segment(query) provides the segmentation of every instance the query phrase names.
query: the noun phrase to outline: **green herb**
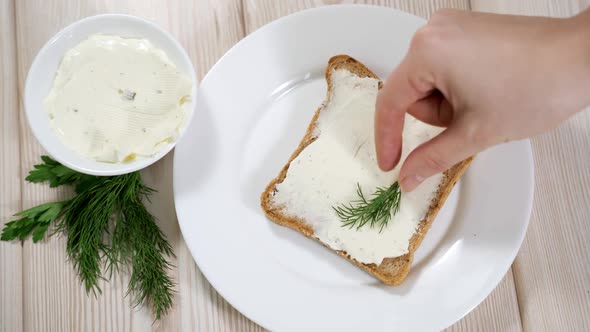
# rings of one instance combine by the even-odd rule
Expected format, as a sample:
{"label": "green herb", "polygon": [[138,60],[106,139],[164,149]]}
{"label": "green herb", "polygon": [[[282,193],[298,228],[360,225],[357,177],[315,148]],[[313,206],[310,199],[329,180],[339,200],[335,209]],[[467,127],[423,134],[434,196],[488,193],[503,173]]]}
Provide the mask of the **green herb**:
{"label": "green herb", "polygon": [[52,203],[46,203],[20,212],[14,215],[23,218],[6,223],[1,235],[0,240],[9,241],[17,238],[20,240],[24,240],[32,233],[33,242],[37,242],[43,238],[51,222],[55,220],[59,217],[66,202],[56,202]]}
{"label": "green herb", "polygon": [[359,184],[357,182],[357,195],[360,197],[347,205],[343,204],[337,207],[333,207],[336,213],[343,223],[343,227],[355,228],[359,229],[368,223],[372,227],[379,225],[381,232],[388,223],[392,215],[398,214],[401,197],[401,190],[397,181],[388,188],[384,187],[377,188],[371,199],[367,199],[363,193]]}
{"label": "green herb", "polygon": [[174,283],[167,273],[171,266],[164,256],[174,256],[172,248],[166,238],[155,222],[155,217],[148,212],[142,200],[155,191],[144,185],[138,172],[113,177],[98,177],[79,173],[64,166],[47,156],[42,156],[43,164],[35,165],[26,180],[30,182],[49,182],[50,188],[68,184],[74,187],[76,194],[70,201],[46,203],[15,214],[19,219],[7,223],[0,237],[3,241],[23,240],[32,234],[33,241],[37,242],[43,238],[52,223],[58,233],[66,236],[66,251],[87,291],[96,294],[101,292],[97,282],[104,277],[102,267],[106,265],[106,271],[109,275],[123,267],[131,267],[131,274],[127,294],[132,297],[135,305],[148,304],[154,311],[157,320],[166,314],[172,305]]}
{"label": "green herb", "polygon": [[27,181],[35,183],[44,182],[49,182],[50,187],[56,187],[62,185],[71,184],[80,180],[81,177],[91,177],[89,176],[78,173],[64,166],[47,156],[41,156],[43,164],[34,165],[34,170],[30,171],[28,176],[26,178]]}

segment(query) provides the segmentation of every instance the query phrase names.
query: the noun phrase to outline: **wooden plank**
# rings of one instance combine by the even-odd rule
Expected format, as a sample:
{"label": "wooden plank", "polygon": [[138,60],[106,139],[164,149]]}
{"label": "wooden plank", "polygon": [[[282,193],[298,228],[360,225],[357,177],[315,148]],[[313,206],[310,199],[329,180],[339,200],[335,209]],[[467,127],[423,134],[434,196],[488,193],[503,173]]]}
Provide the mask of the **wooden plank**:
{"label": "wooden plank", "polygon": [[[204,77],[207,72],[221,56],[244,36],[241,1],[233,0],[201,0],[193,2],[184,2],[180,4],[171,4],[170,15],[176,18],[170,25],[170,31],[175,34],[186,49],[194,63],[199,78]],[[196,266],[183,238],[179,237],[176,252],[178,256],[178,277],[180,298],[177,303],[180,314],[180,331],[261,331],[259,327],[234,309],[213,289]],[[172,192],[167,195],[172,203]]]}
{"label": "wooden plank", "polygon": [[[172,272],[178,283],[175,307],[167,317],[152,326],[153,318],[147,309],[134,310],[124,295],[128,279],[126,275],[118,276],[109,283],[101,283],[103,294],[97,298],[87,297],[70,265],[66,260],[63,239],[53,238],[40,244],[25,243],[25,292],[26,330],[128,330],[143,331],[151,329],[160,330],[185,330],[194,327],[204,331],[233,329],[256,330],[255,325],[231,308],[211,287],[196,267],[180,235],[175,216],[172,191],[172,154],[143,172],[146,183],[160,191],[154,195],[150,211],[159,219],[159,223],[176,250],[178,260],[172,261],[176,267]],[[82,17],[99,13],[114,12],[135,14],[154,21],[174,34],[188,51],[201,77],[223,53],[243,36],[240,1],[224,1],[202,0],[190,2],[128,1],[103,0],[94,2],[25,0],[17,3],[17,15],[19,60],[18,69],[19,83],[22,89],[27,70],[34,56],[43,43],[62,27]],[[48,189],[44,186],[26,184],[23,195],[23,204],[28,207],[42,202],[62,198],[69,193]],[[33,137],[24,120],[21,120],[23,145],[22,172],[27,172],[43,151]]]}
{"label": "wooden plank", "polygon": [[[99,282],[103,292],[99,297],[88,296],[82,286],[70,263],[66,261],[64,238],[53,237],[42,243],[33,244],[29,241],[25,241],[23,253],[25,330],[30,331],[47,330],[51,331],[74,330],[130,330],[145,331],[151,329],[153,319],[148,309],[133,309],[129,298],[125,297],[128,279],[127,275],[117,276],[109,282]],[[17,1],[16,5],[19,86],[22,92],[29,65],[40,47],[56,32],[79,18],[103,12],[129,12],[133,10],[140,15],[153,20],[159,17],[164,20],[168,17],[166,8],[160,2],[152,1],[144,2],[136,1],[120,2],[109,0],[92,2],[27,0]],[[21,171],[24,175],[44,152],[36,141],[26,123],[25,119],[21,117],[21,138],[22,144]],[[70,193],[63,190],[51,190],[45,185],[35,185],[26,183],[23,187],[23,206],[28,207],[48,201],[69,197]]]}
{"label": "wooden plank", "polygon": [[480,304],[470,313],[466,317],[459,321],[454,325],[447,329],[447,331],[468,331],[495,332],[499,331],[506,332],[511,332],[522,331],[522,325],[520,320],[519,311],[512,270],[511,268],[493,292]]}
{"label": "wooden plank", "polygon": [[286,1],[260,0],[245,1],[245,22],[247,35],[263,25],[283,16],[302,10],[315,7],[334,4],[349,4],[353,3],[386,6],[395,8],[409,12],[422,17],[427,18],[434,12],[439,9],[446,8],[454,8],[469,9],[469,0],[420,0],[416,1],[408,0],[359,0],[349,1],[327,0],[308,0]]}
{"label": "wooden plank", "polygon": [[[132,330],[144,331],[151,328],[153,319],[147,309],[133,310],[129,299],[124,296],[128,280],[127,276],[116,276],[110,283],[100,282],[103,294],[96,298],[87,296],[70,264],[66,262],[64,240],[56,237],[41,244],[25,243],[25,317],[25,330],[61,330],[65,329],[78,330]],[[159,17],[164,20],[168,17],[166,8],[156,3],[135,2],[99,1],[95,3],[88,3],[52,1],[19,1],[17,7],[17,20],[19,55],[19,81],[22,88],[27,70],[35,54],[42,44],[56,32],[68,24],[82,17],[104,12],[129,12],[129,8],[139,9],[134,13],[153,20]],[[23,197],[23,204],[29,206],[66,196],[66,192],[49,190],[46,186],[26,184]],[[36,162],[42,151],[23,120],[22,124],[24,153],[22,166],[24,173]],[[168,214],[164,212],[157,215],[162,219]]]}
{"label": "wooden plank", "polygon": [[[103,299],[87,299],[63,254],[63,241],[52,239],[36,248],[29,243],[25,243],[25,293],[26,329],[61,330],[65,329],[80,330],[144,330],[150,328],[164,330],[255,330],[259,328],[231,308],[210,286],[195,266],[173,220],[174,214],[171,198],[171,155],[144,173],[147,182],[159,190],[156,203],[150,210],[160,218],[160,223],[177,249],[178,260],[174,263],[179,267],[174,273],[179,283],[176,303],[180,304],[167,319],[152,327],[148,311],[130,311],[128,301],[121,300],[126,286],[125,277],[115,279],[104,290]],[[134,1],[120,2],[108,0],[80,4],[73,1],[65,4],[55,1],[26,0],[17,2],[18,39],[19,53],[18,73],[21,89],[29,63],[37,50],[47,38],[64,25],[80,17],[101,12],[122,12],[135,14],[154,20],[175,34],[190,53],[201,77],[214,62],[246,32],[250,32],[271,20],[296,10],[324,4],[320,1],[273,2],[267,1],[246,1],[246,21],[241,21],[242,9],[238,1],[203,1],[173,3]],[[505,279],[485,302],[452,329],[457,330],[518,330],[514,316],[515,298],[512,276],[509,272]],[[433,10],[442,7],[466,8],[464,1],[426,1],[416,2],[407,1],[376,1],[428,17]],[[26,173],[32,163],[36,161],[41,150],[30,134],[25,122],[21,117],[22,139],[24,143],[21,173]],[[41,186],[27,185],[23,191],[23,207],[65,195],[63,191],[50,191]],[[517,5],[523,12],[543,14],[546,9],[559,16],[564,16],[577,5],[571,1],[563,6],[553,3],[538,5],[530,0]],[[558,137],[535,145],[550,146],[544,157],[556,152],[554,143],[564,138]],[[588,206],[588,199],[582,190],[582,196],[568,202],[587,203],[583,205],[570,203],[570,207]],[[585,241],[577,241],[575,254],[586,253]],[[561,220],[564,215],[553,211],[542,211],[554,220]],[[579,133],[566,142],[574,144],[589,143],[580,139]],[[578,132],[587,132],[587,120],[583,117]],[[588,211],[583,209],[576,220],[587,220]],[[588,311],[586,307],[573,314],[578,318]],[[584,188],[583,184],[589,184],[586,179],[573,188]],[[572,169],[565,167],[562,174],[571,174]],[[496,2],[509,8],[509,1]],[[534,289],[542,293],[546,288],[542,286]],[[552,197],[551,201],[559,202],[560,197]],[[545,165],[548,170],[553,170],[554,165]],[[570,240],[572,234],[568,233],[563,237]],[[579,159],[574,165],[585,165]],[[579,167],[573,167],[574,171],[580,173]],[[588,286],[587,279],[580,282]],[[65,290],[64,295],[56,290]]]}
{"label": "wooden plank", "polygon": [[[513,277],[510,270],[501,283],[484,302],[449,330],[454,331],[521,331],[521,326]],[[278,2],[271,0],[246,1],[245,14],[246,32],[250,33],[261,26],[273,20],[285,15],[308,8],[324,5],[339,3],[350,3],[350,1],[300,1]],[[449,8],[470,9],[469,2],[457,0],[449,1],[413,1],[409,0],[403,1],[354,1],[354,3],[365,3],[392,7],[402,10],[427,18],[435,11],[442,8]]]}
{"label": "wooden plank", "polygon": [[564,17],[571,16],[587,6],[588,6],[588,0],[570,0],[562,1],[540,0],[525,0],[521,1],[499,0],[492,1],[480,0],[471,0],[472,10],[477,11],[490,12],[504,14],[513,14],[520,15],[541,16]]}
{"label": "wooden plank", "polygon": [[[0,226],[13,219],[12,215],[22,209],[21,200],[21,176],[19,164],[20,154],[18,95],[16,76],[16,42],[14,12],[14,1],[9,0],[0,2],[0,77],[2,84],[0,84],[0,176],[2,184],[0,188]],[[22,295],[22,243],[18,241],[10,242],[0,242],[0,331],[23,331]]]}
{"label": "wooden plank", "polygon": [[[533,212],[526,238],[514,264],[513,270],[523,325],[526,331],[590,331],[590,226],[588,222],[590,218],[590,175],[588,171],[588,157],[590,153],[590,112],[588,108],[552,132],[537,137],[532,140],[535,165],[535,179],[536,185]],[[491,2],[478,0],[471,2],[474,10],[513,14],[539,15],[561,17],[570,16],[589,6],[590,1],[559,1],[540,0],[515,1],[503,0]]]}

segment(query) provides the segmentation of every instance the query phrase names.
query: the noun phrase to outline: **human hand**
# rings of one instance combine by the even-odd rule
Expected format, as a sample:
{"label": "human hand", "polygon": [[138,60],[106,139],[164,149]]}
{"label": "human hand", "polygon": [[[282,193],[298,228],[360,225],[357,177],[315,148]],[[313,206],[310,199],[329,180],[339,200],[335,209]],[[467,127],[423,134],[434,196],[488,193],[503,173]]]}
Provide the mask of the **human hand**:
{"label": "human hand", "polygon": [[418,147],[408,155],[400,170],[399,181],[404,191],[411,191],[426,178],[446,170],[456,163],[493,145],[532,136],[550,130],[590,103],[590,28],[590,10],[570,19],[558,19],[501,15],[445,10],[436,13],[414,36],[406,56],[385,82],[377,98],[375,122],[375,138],[379,165],[385,172],[398,165],[401,154],[403,122],[406,112],[420,120],[433,125],[447,127],[442,133]]}

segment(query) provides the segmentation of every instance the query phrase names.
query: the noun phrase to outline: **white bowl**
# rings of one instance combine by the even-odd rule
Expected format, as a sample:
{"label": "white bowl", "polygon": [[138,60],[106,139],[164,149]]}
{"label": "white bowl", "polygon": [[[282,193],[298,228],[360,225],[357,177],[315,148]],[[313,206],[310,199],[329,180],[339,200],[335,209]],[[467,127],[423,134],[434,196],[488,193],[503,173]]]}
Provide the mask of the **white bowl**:
{"label": "white bowl", "polygon": [[[168,33],[153,23],[141,18],[127,15],[113,14],[104,14],[85,18],[70,25],[59,32],[44,45],[35,58],[29,71],[25,85],[24,101],[27,118],[33,133],[45,150],[54,158],[61,163],[70,168],[83,173],[103,176],[124,174],[147,167],[167,154],[183,136],[194,116],[197,94],[197,84],[195,72],[191,62],[186,52],[178,42]],[[117,35],[125,37],[145,38],[164,51],[177,66],[180,71],[188,75],[193,82],[193,86],[190,103],[185,103],[186,120],[177,139],[152,156],[138,158],[130,162],[122,163],[104,163],[84,156],[70,149],[62,143],[50,125],[49,117],[43,106],[43,101],[48,94],[51,88],[63,55],[70,49],[90,36],[97,33]]]}

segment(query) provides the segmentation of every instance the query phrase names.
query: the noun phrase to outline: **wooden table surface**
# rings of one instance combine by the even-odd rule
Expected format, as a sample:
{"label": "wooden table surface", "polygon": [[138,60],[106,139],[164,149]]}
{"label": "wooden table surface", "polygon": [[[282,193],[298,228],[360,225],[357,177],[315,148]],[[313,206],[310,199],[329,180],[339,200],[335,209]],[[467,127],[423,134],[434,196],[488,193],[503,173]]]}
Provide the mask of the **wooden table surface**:
{"label": "wooden table surface", "polygon": [[[426,18],[439,8],[451,7],[477,11],[563,17],[575,14],[590,5],[590,0],[440,0],[345,1],[203,0],[166,1],[150,0],[0,0],[0,114],[1,118],[0,161],[0,224],[10,220],[12,214],[23,209],[68,195],[63,191],[50,189],[45,185],[26,184],[24,178],[43,151],[33,136],[24,115],[22,93],[27,71],[37,51],[53,34],[70,23],[83,17],[100,13],[127,13],[144,17],[155,22],[175,35],[187,50],[200,77],[235,43],[259,27],[282,16],[308,8],[336,3],[365,2],[398,8]],[[526,238],[514,263],[500,284],[486,300],[448,330],[458,331],[590,331],[590,110],[578,115],[554,131],[532,139],[536,187],[532,217]],[[118,276],[109,282],[101,282],[102,296],[88,297],[66,258],[64,239],[55,236],[35,245],[31,241],[0,243],[0,331],[149,331],[258,331],[262,329],[232,308],[209,284],[193,261],[180,233],[174,211],[172,189],[172,153],[142,173],[146,181],[159,191],[150,207],[174,246],[177,256],[173,263],[176,267],[172,272],[177,284],[175,306],[168,316],[157,323],[147,309],[133,309],[125,295],[127,276]]]}

